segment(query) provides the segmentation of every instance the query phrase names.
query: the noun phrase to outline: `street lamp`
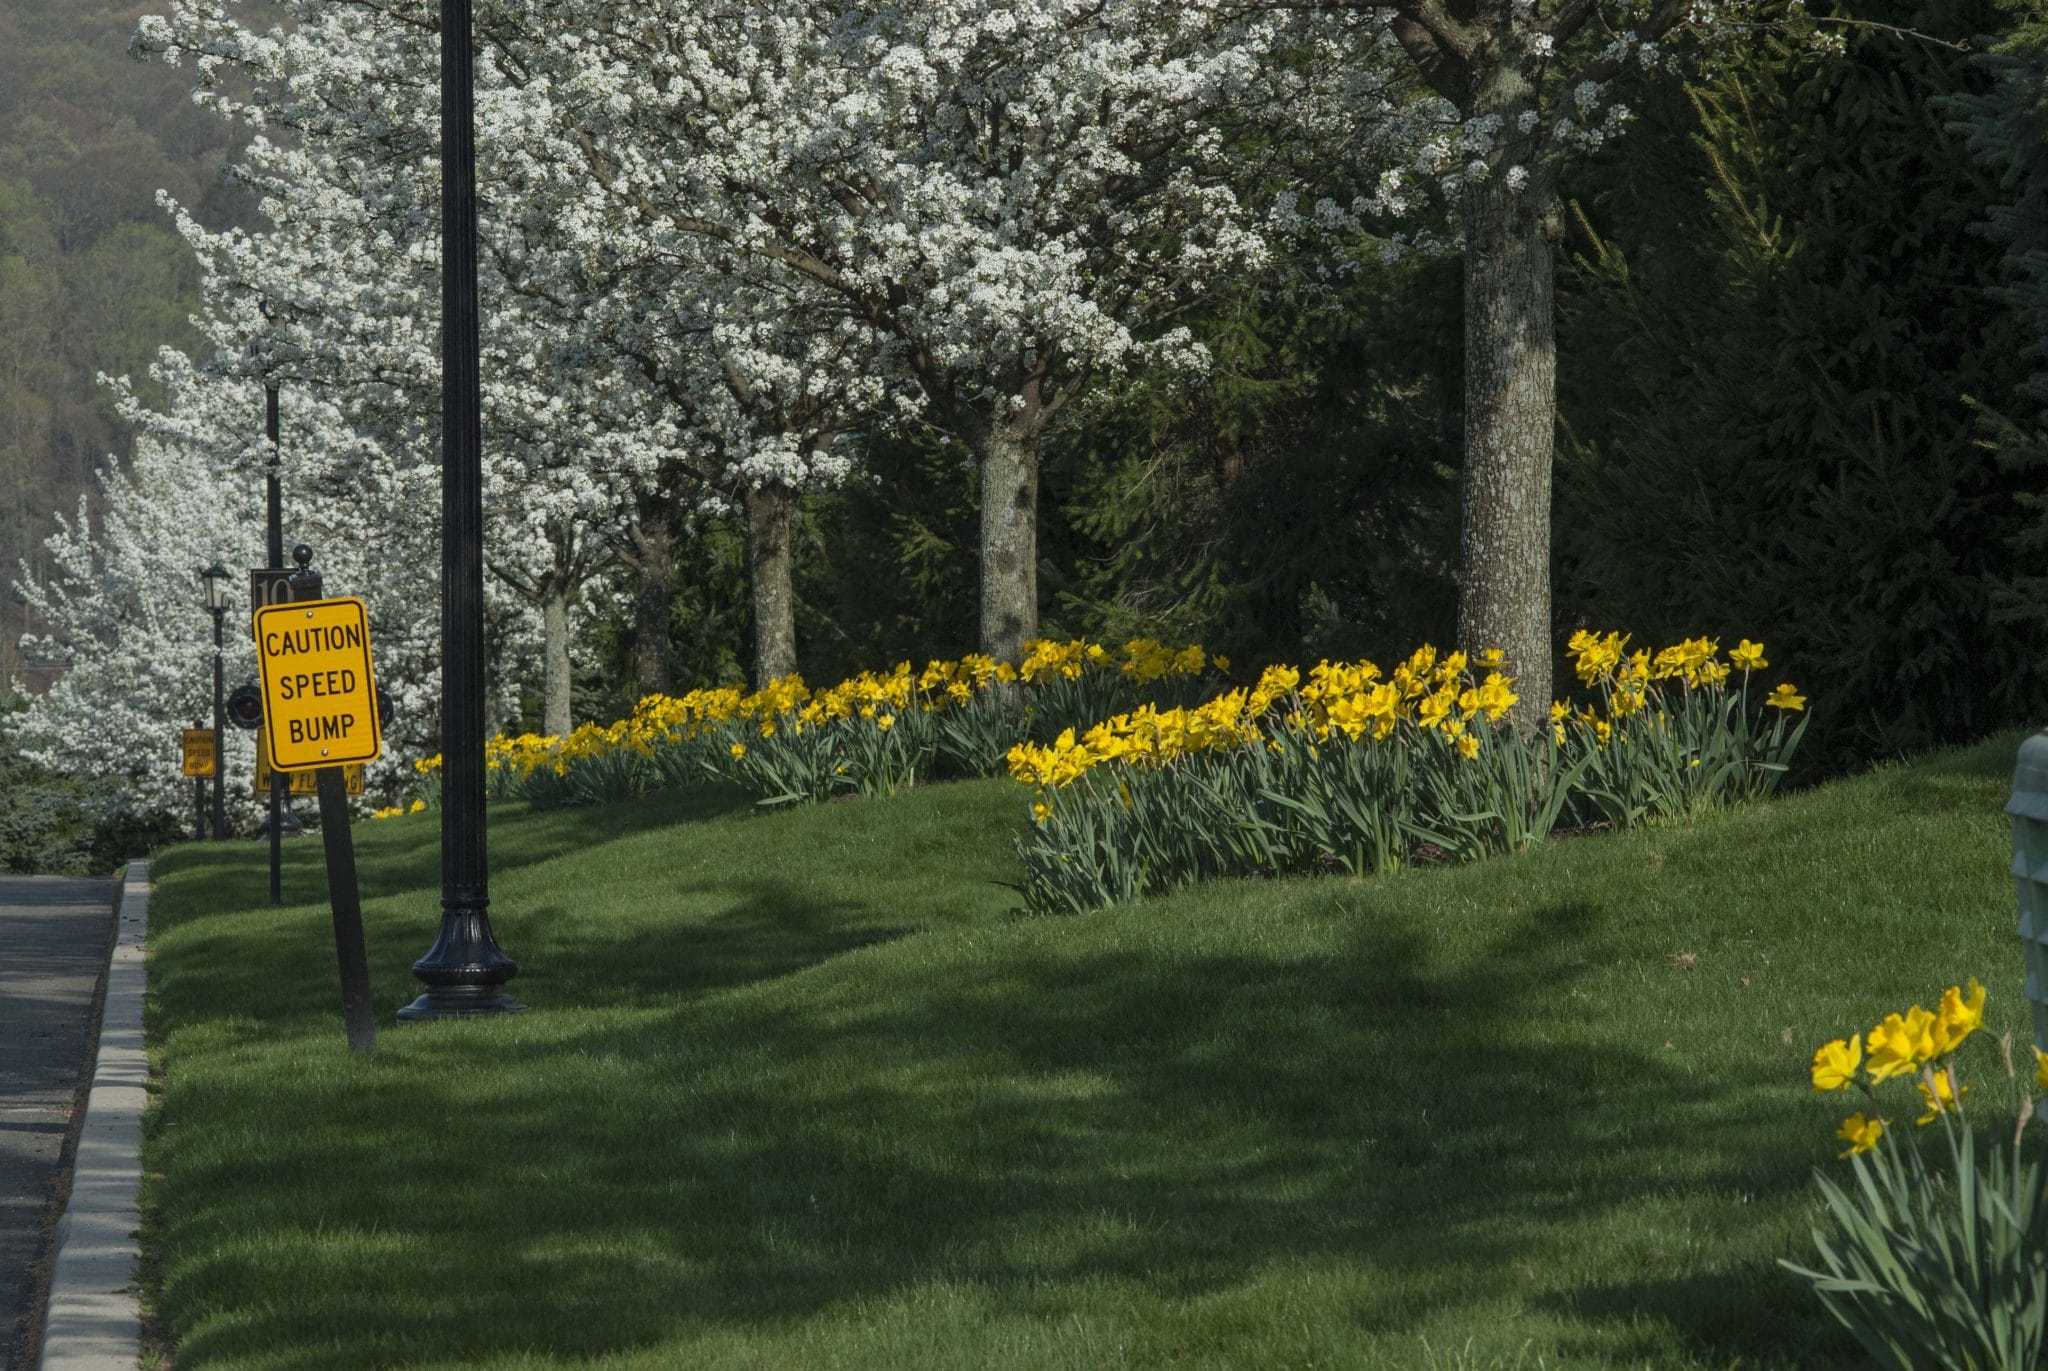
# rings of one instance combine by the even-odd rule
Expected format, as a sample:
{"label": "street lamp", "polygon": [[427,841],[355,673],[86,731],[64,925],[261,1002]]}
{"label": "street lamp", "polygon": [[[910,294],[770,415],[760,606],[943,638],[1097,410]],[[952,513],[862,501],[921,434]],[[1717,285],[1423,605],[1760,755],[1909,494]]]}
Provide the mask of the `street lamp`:
{"label": "street lamp", "polygon": [[226,836],[224,797],[225,762],[224,757],[223,640],[223,619],[229,604],[230,572],[216,559],[211,565],[199,571],[205,591],[207,609],[212,613],[214,642],[213,722],[215,767],[213,796],[213,829],[216,840]]}
{"label": "street lamp", "polygon": [[442,917],[437,940],[412,969],[427,990],[397,1013],[400,1023],[520,1012],[527,1008],[503,989],[519,967],[497,944],[489,920],[485,771],[481,415],[471,0],[441,0],[442,346],[443,405],[442,748]]}

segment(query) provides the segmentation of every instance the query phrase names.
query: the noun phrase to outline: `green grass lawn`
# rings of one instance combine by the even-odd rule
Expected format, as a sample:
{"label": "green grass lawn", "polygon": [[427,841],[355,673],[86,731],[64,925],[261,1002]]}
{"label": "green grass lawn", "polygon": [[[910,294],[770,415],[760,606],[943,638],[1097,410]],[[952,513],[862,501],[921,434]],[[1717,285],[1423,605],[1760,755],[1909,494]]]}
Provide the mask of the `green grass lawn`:
{"label": "green grass lawn", "polygon": [[438,828],[431,815],[358,826],[381,1044],[368,1058],[345,1052],[317,842],[292,844],[284,910],[269,909],[259,845],[181,846],[161,857],[151,950],[151,1029],[163,1074],[147,1146],[150,1295],[178,1367],[1043,1367],[1797,1367],[1858,1364],[1854,1347],[1774,1261],[1808,1253],[1815,1165],[1833,1168],[1841,1101],[1812,1098],[1804,1074],[1813,1047],[1974,973],[1990,986],[1993,1028],[2024,1024],[2004,804],[2017,734],[1694,825],[1564,842],[1526,857],[1376,880],[1239,881],[1069,919],[1017,916],[1011,843],[1026,797],[1005,781],[931,787],[900,798],[755,815],[725,795],[697,791],[599,811],[494,810],[492,913],[530,1015],[393,1029],[438,918]]}

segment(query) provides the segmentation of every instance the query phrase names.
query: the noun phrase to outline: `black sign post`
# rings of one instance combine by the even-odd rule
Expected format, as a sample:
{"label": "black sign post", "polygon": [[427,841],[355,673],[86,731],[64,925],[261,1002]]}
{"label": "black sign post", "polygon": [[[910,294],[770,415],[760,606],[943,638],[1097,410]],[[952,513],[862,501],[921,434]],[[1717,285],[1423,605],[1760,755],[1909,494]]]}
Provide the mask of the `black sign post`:
{"label": "black sign post", "polygon": [[[318,802],[343,1004],[346,1037],[350,1051],[368,1051],[375,1047],[375,1027],[344,769],[340,766],[317,768]],[[301,568],[288,578],[295,602],[322,599],[322,577],[310,565],[311,549],[301,543],[292,554]],[[273,806],[285,778],[272,767]],[[273,855],[276,851],[276,826],[273,822]]]}
{"label": "black sign post", "polygon": [[[282,532],[279,391],[274,381],[265,383],[265,427],[269,448],[266,479],[266,568],[260,573],[252,571],[252,610],[279,601],[258,596],[259,579],[282,593],[282,599],[290,599],[289,574],[285,569]],[[268,833],[270,853],[270,897],[273,908],[282,904],[281,880],[282,818],[285,807],[284,780],[273,771],[269,791]]]}
{"label": "black sign post", "polygon": [[351,1052],[374,1049],[376,1030],[371,1002],[366,952],[344,774],[341,767],[324,767],[317,770],[318,800],[343,1000],[345,1032]]}

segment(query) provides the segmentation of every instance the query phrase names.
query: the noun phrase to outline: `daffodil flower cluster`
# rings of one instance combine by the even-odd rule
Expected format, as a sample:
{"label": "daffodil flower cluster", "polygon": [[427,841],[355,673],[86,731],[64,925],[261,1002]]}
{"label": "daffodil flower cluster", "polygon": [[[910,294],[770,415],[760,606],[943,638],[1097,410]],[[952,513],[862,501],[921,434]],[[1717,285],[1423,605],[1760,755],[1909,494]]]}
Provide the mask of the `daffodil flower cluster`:
{"label": "daffodil flower cluster", "polygon": [[1949,986],[1933,1012],[1914,1003],[1905,1013],[1890,1013],[1865,1033],[1831,1041],[1815,1051],[1810,1072],[1814,1090],[1819,1093],[1855,1088],[1865,1095],[1869,1107],[1844,1119],[1836,1135],[1849,1145],[1840,1155],[1846,1158],[1872,1150],[1891,1122],[1882,1109],[1874,1088],[1896,1078],[1915,1078],[1924,1109],[1915,1122],[1923,1126],[1960,1107],[1972,1088],[1959,1083],[1953,1058],[1959,1047],[1983,1026],[1986,991],[1974,978],[1967,987]]}
{"label": "daffodil flower cluster", "polygon": [[[654,783],[632,767],[634,757],[657,763],[670,753],[709,740],[696,754],[700,766],[766,794],[787,795],[791,768],[832,785],[864,785],[863,768],[887,764],[901,774],[891,786],[907,784],[942,739],[926,736],[925,719],[940,728],[957,716],[1003,731],[1004,746],[1021,735],[1033,716],[1069,714],[1093,698],[1115,698],[1132,690],[1193,682],[1228,665],[1196,645],[1174,648],[1149,639],[1131,639],[1119,651],[1085,640],[1031,642],[1019,667],[979,654],[928,662],[921,671],[904,661],[883,672],[863,672],[815,691],[798,675],[780,676],[754,691],[730,685],[642,698],[628,717],[607,725],[588,723],[561,737],[531,733],[496,737],[486,744],[486,763],[498,795],[521,794],[540,802],[567,802],[577,791],[557,784],[596,764],[625,778],[618,784],[630,795]],[[1012,709],[1000,692],[1022,682],[1027,700]],[[652,768],[670,782],[692,773],[681,764]],[[423,778],[435,775],[441,759],[434,755],[414,764]],[[822,751],[813,746],[817,734],[834,729],[833,744]],[[918,736],[880,749],[875,735]]]}
{"label": "daffodil flower cluster", "polygon": [[429,807],[424,799],[415,798],[409,805],[397,805],[380,808],[373,811],[369,817],[374,820],[382,820],[424,811]]}
{"label": "daffodil flower cluster", "polygon": [[[1575,712],[1561,701],[1552,706],[1552,722],[1561,742],[1567,719],[1598,733],[1602,744],[1610,740],[1613,726],[1653,709],[1652,698],[1658,682],[1678,681],[1686,692],[1724,687],[1738,671],[1746,692],[1749,675],[1768,666],[1763,645],[1744,638],[1720,660],[1719,640],[1704,637],[1688,639],[1652,652],[1646,649],[1627,650],[1630,636],[1611,631],[1601,636],[1581,627],[1566,643],[1578,681],[1600,693],[1607,713],[1605,719],[1589,708]],[[1807,699],[1790,683],[1782,683],[1766,697],[1765,706],[1786,712],[1803,711]]]}
{"label": "daffodil flower cluster", "polygon": [[1637,824],[1653,816],[1679,817],[1767,792],[1785,770],[1804,730],[1784,724],[1806,701],[1786,684],[1762,704],[1778,717],[1765,724],[1750,709],[1745,683],[1767,664],[1762,645],[1745,639],[1724,655],[1716,640],[1700,636],[1654,651],[1630,649],[1626,634],[1580,631],[1570,640],[1580,679],[1600,696],[1595,706],[1552,705],[1550,729],[1524,737],[1508,721],[1519,698],[1505,653],[1489,648],[1474,657],[1425,644],[1387,671],[1365,660],[1267,667],[1254,684],[1178,707],[1147,706],[1017,743],[1006,756],[1011,778],[1034,788],[1031,827],[1020,840],[1028,900],[1046,910],[1077,910],[1214,876],[1342,869],[1359,876],[1395,868],[1424,853],[1434,860],[1469,860],[1542,842],[1559,822]]}
{"label": "daffodil flower cluster", "polygon": [[[1286,665],[1267,667],[1254,687],[1233,689],[1196,707],[1161,710],[1149,706],[1106,719],[1081,733],[1067,728],[1049,746],[1026,741],[1013,748],[1007,758],[1011,777],[1041,789],[1071,785],[1099,765],[1158,767],[1190,754],[1252,746],[1280,747],[1279,731],[1304,731],[1319,744],[1338,734],[1352,741],[1386,742],[1403,723],[1450,738],[1465,758],[1477,757],[1480,744],[1470,730],[1478,720],[1497,725],[1517,700],[1507,676],[1496,670],[1474,684],[1467,655],[1424,646],[1385,677],[1373,662],[1317,663],[1304,684],[1300,670]],[[1187,661],[1199,671],[1198,649]],[[1042,793],[1034,812],[1046,811]]]}
{"label": "daffodil flower cluster", "polygon": [[[1853,1332],[1871,1364],[1899,1367],[2033,1367],[2040,1363],[2048,1312],[2041,1302],[2041,1274],[2048,1261],[2042,1170],[2024,1146],[2024,1133],[2037,1116],[2033,1097],[2014,1069],[2011,1032],[1994,1040],[2014,1105],[2011,1137],[1981,1147],[1964,1104],[1973,1090],[1959,1075],[1961,1053],[1985,1026],[1986,989],[1975,980],[1946,988],[1932,1011],[1918,1004],[1885,1015],[1864,1032],[1823,1044],[1813,1055],[1810,1074],[1817,1095],[1856,1089],[1865,1105],[1842,1120],[1835,1133],[1854,1176],[1848,1185],[1821,1171],[1815,1177],[1828,1222],[1813,1233],[1819,1261],[1811,1267],[1781,1258],[1780,1265],[1804,1279],[1836,1320]],[[1920,1099],[1916,1125],[1940,1124],[1941,1146],[1928,1147],[1917,1136],[1895,1137],[1895,1109],[1882,1094],[1910,1100],[1892,1081],[1912,1081]],[[2048,1088],[2048,1062],[2037,1049],[2033,1088]]]}
{"label": "daffodil flower cluster", "polygon": [[1577,705],[1555,700],[1550,709],[1552,739],[1559,747],[1588,750],[1585,791],[1596,803],[1599,818],[1623,828],[1653,817],[1682,817],[1734,801],[1760,797],[1775,785],[1804,734],[1806,698],[1790,683],[1781,683],[1753,707],[1750,694],[1751,677],[1769,666],[1764,646],[1745,637],[1724,653],[1717,639],[1696,636],[1659,649],[1630,648],[1630,636],[1616,632],[1596,633],[1582,628],[1571,635],[1567,646],[1578,681],[1593,691],[1593,702]]}
{"label": "daffodil flower cluster", "polygon": [[1196,708],[1160,709],[1147,705],[1096,724],[1078,739],[1074,728],[1064,729],[1050,746],[1021,742],[1007,756],[1012,778],[1041,787],[1069,785],[1096,766],[1112,763],[1134,766],[1160,766],[1188,753],[1255,743],[1264,738],[1248,705],[1249,692],[1239,688]]}

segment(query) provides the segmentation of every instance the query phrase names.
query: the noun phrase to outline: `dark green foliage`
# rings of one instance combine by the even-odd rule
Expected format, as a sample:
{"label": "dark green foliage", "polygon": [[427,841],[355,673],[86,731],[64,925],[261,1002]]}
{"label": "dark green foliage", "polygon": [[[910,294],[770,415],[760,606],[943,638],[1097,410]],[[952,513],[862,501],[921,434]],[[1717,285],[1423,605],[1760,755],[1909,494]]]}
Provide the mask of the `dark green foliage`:
{"label": "dark green foliage", "polygon": [[1049,453],[1047,491],[1075,536],[1077,557],[1060,608],[1075,627],[1112,641],[1138,634],[1203,645],[1246,662],[1401,654],[1423,639],[1446,640],[1453,617],[1460,376],[1458,267],[1455,260],[1412,260],[1394,267],[1366,261],[1332,284],[1303,280],[1260,282],[1191,325],[1213,353],[1213,371],[1192,386],[1167,377],[1139,377],[1058,433]]}
{"label": "dark green foliage", "polygon": [[[1974,60],[1989,80],[1944,102],[1941,107],[1956,117],[1973,153],[1997,178],[2001,193],[1989,207],[1982,228],[1988,238],[2005,245],[2010,277],[1990,293],[2014,309],[2030,332],[2037,367],[2048,339],[2048,98],[2048,7],[2035,0],[2006,0],[2005,14],[2012,27],[1992,49]],[[2037,369],[2022,386],[2027,395],[2048,406],[2048,374]]]}
{"label": "dark green foliage", "polygon": [[[860,670],[883,669],[897,661],[955,657],[976,647],[978,616],[978,489],[973,465],[965,450],[934,433],[905,437],[877,435],[865,447],[865,466],[840,490],[807,501],[793,543],[798,600],[798,639],[802,673],[812,684],[828,684]],[[1041,530],[1041,553],[1057,545],[1057,530]]]}
{"label": "dark green foliage", "polygon": [[[673,692],[743,682],[752,650],[752,625],[745,573],[745,534],[726,520],[705,516],[674,543],[674,565],[670,568],[666,665]],[[576,720],[607,722],[628,715],[639,697],[633,604],[641,589],[640,571],[628,567],[621,579],[622,594],[611,611],[597,618],[588,630],[596,666],[576,673],[572,698]],[[521,700],[520,730],[539,732],[542,726],[542,698],[536,669]]]}
{"label": "dark green foliage", "polygon": [[[1835,766],[2025,720],[2048,704],[2042,603],[2015,612],[2000,597],[2014,575],[2040,568],[2042,548],[2020,545],[2032,477],[2001,462],[1983,414],[2009,403],[2028,367],[2026,331],[1987,294],[2000,275],[1999,251],[1972,230],[1999,191],[1937,107],[1935,98],[1985,88],[1988,75],[1961,53],[1878,29],[1850,28],[1845,56],[1817,55],[1768,30],[1689,95],[1670,85],[1650,95],[1644,121],[1587,176],[1567,292],[1560,373],[1567,438],[1560,455],[1560,624],[1612,625],[1664,643],[1686,634],[1752,635],[1770,646],[1770,680],[1794,680],[1816,701],[1810,761]],[[1997,12],[1981,0],[1953,7],[1884,2],[1857,15],[1959,41],[1996,25]]]}
{"label": "dark green foliage", "polygon": [[96,870],[92,859],[93,833],[90,825],[82,820],[77,809],[78,787],[73,783],[43,775],[39,769],[17,759],[0,758],[0,870],[12,874],[80,874]]}
{"label": "dark green foliage", "polygon": [[48,774],[31,763],[0,750],[0,874],[104,874],[128,857],[143,855],[157,845],[180,836],[166,824],[138,825],[118,817],[96,823],[83,810],[87,787],[82,783]]}
{"label": "dark green foliage", "polygon": [[[1989,88],[1961,93],[1943,106],[1959,119],[1973,153],[1999,180],[2002,196],[1989,207],[1981,230],[1993,241],[2006,246],[2007,280],[1990,292],[2012,310],[2026,332],[2035,369],[2017,389],[2037,406],[2048,406],[2048,371],[2039,370],[2048,354],[2048,100],[2048,9],[2036,0],[2008,0],[2004,7],[2012,26],[1998,45],[1975,60],[1990,79]],[[2044,411],[2037,409],[2027,427],[1987,411],[1986,426],[2003,459],[2028,487],[2016,496],[2029,519],[2009,540],[2017,565],[1995,596],[1994,615],[2001,621],[2027,625],[2048,601],[2048,577],[2039,570],[2048,563],[2048,506],[2039,493],[2048,458],[2040,424]]]}
{"label": "dark green foliage", "polygon": [[[1104,379],[1056,424],[1043,453],[1040,542],[1041,632],[1050,637],[1085,635],[1115,644],[1137,634],[1205,646],[1247,662],[1405,652],[1423,638],[1447,638],[1453,611],[1460,329],[1456,261],[1415,261],[1392,267],[1367,262],[1331,285],[1305,279],[1256,281],[1216,311],[1189,321],[1215,357],[1213,373],[1195,383],[1160,374]],[[810,500],[796,534],[800,650],[805,678],[818,683],[903,660],[954,657],[976,645],[978,511],[974,469],[961,450],[939,434],[875,438],[866,449],[866,469],[840,491]]]}

